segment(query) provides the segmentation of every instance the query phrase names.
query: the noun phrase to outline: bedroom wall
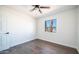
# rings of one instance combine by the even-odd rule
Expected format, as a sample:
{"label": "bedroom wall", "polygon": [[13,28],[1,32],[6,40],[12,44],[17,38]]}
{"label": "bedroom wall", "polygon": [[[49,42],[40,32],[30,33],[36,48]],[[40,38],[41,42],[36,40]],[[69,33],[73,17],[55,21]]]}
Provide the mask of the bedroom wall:
{"label": "bedroom wall", "polygon": [[[59,44],[71,47],[76,48],[77,48],[77,38],[76,27],[77,29],[76,24],[76,8],[71,9],[66,10],[53,14],[51,12],[50,16],[39,18],[37,21],[37,28],[38,26],[37,33],[38,31],[37,35],[37,38],[44,40],[45,40]],[[51,16],[56,19],[57,19],[57,32],[56,33],[46,32],[45,31],[45,20],[49,20]]]}
{"label": "bedroom wall", "polygon": [[77,43],[78,49],[77,47],[79,53],[79,7],[78,5],[77,12],[77,29],[78,33],[77,31],[77,36],[78,42],[77,40],[78,45]]}
{"label": "bedroom wall", "polygon": [[12,9],[4,6],[0,6],[0,11],[2,15],[0,15],[4,18],[6,18],[7,24],[7,28],[6,28],[8,33],[9,31],[10,33],[7,37],[7,45],[11,47],[12,46],[26,42],[31,40],[35,39],[36,33],[36,20],[30,16],[26,13],[21,12],[17,10]]}

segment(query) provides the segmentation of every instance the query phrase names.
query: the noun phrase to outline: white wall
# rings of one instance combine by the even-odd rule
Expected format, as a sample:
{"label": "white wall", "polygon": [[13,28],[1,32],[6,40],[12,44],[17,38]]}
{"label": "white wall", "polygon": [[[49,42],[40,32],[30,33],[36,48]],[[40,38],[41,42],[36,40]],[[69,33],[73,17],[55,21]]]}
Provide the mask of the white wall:
{"label": "white wall", "polygon": [[78,45],[77,43],[78,47],[78,53],[79,51],[79,8],[78,6],[77,13],[77,27],[78,25],[77,29],[78,33],[77,31],[77,35],[78,43],[77,41]]}
{"label": "white wall", "polygon": [[38,31],[37,35],[38,34],[37,38],[45,40],[59,44],[71,47],[76,48],[77,48],[77,38],[76,27],[77,29],[76,24],[76,9],[69,9],[71,10],[67,10],[54,14],[55,15],[51,14],[52,17],[57,19],[57,32],[56,33],[46,32],[45,31],[45,20],[49,20],[50,18],[50,16],[42,18],[41,18],[37,20],[38,24],[37,26],[38,28],[37,33]]}
{"label": "white wall", "polygon": [[7,37],[7,42],[8,46],[12,46],[26,42],[31,40],[35,39],[36,33],[36,20],[30,16],[29,17],[27,13],[23,13],[16,10],[4,7],[1,7],[0,9],[2,10],[0,11],[4,19],[5,17],[7,21],[7,32],[11,32],[10,33]]}

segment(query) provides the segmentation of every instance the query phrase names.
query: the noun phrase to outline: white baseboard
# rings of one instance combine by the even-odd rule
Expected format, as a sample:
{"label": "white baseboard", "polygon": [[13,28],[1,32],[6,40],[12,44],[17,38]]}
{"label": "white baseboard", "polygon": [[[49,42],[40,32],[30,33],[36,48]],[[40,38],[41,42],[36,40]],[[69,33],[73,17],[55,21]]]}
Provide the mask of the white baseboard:
{"label": "white baseboard", "polygon": [[39,38],[38,39],[44,40],[50,42],[52,42],[58,44],[69,47],[76,49],[78,48],[70,46],[69,46],[65,44],[58,43],[47,39]]}

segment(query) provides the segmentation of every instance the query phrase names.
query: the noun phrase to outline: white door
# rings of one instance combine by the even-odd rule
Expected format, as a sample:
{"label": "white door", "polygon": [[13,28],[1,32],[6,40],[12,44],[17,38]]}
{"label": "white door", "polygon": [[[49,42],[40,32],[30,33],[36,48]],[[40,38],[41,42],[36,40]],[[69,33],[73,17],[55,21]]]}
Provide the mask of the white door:
{"label": "white door", "polygon": [[[14,15],[12,14],[6,13],[2,13],[0,16],[0,51],[3,50],[7,49],[11,47],[24,42],[25,40],[23,39],[26,39],[26,35],[24,35],[25,31],[24,33],[23,28],[25,25],[25,21],[21,22],[23,21],[19,21],[18,23],[19,18],[20,20],[19,16]],[[21,24],[22,24],[22,25],[21,26]],[[25,28],[24,27],[24,29],[25,29]]]}
{"label": "white door", "polygon": [[7,20],[5,15],[0,15],[0,51],[3,50],[10,48],[9,47],[7,42],[7,38],[9,34],[9,32],[7,32]]}
{"label": "white door", "polygon": [[0,52],[2,49],[2,23],[1,14],[0,17]]}
{"label": "white door", "polygon": [[13,46],[17,45],[19,40],[17,40],[17,34],[14,33],[18,33],[16,32],[20,29],[16,30],[18,28],[18,24],[15,24],[16,20],[12,18],[14,18],[14,16],[9,16],[11,17],[7,16],[10,14],[4,13],[6,14],[3,13],[1,14],[0,15],[0,51],[5,50]]}

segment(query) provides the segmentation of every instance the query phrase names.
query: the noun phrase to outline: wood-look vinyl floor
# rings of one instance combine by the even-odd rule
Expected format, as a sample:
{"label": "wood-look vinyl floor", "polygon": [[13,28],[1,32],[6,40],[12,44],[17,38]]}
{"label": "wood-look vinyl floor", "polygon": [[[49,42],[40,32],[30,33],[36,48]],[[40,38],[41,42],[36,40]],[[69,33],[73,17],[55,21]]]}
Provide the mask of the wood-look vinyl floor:
{"label": "wood-look vinyl floor", "polygon": [[29,42],[25,43],[12,47],[11,48],[0,52],[2,54],[78,54],[77,50],[73,48],[68,47],[61,45],[49,42],[42,40],[38,39],[34,39],[36,40],[33,40]]}

